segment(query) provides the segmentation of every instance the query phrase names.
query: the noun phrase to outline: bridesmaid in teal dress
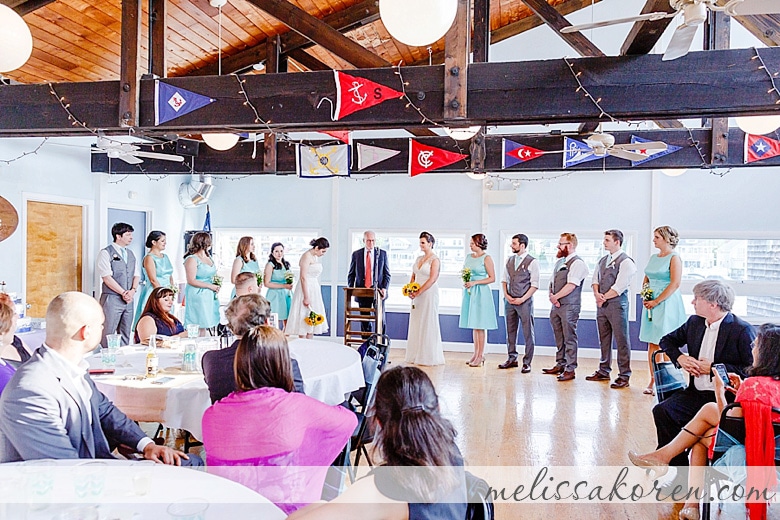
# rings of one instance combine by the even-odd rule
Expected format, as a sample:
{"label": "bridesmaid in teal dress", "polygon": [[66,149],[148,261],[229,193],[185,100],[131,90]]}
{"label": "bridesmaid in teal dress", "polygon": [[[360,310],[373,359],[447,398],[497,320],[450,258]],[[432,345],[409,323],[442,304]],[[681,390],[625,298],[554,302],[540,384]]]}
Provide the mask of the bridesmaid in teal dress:
{"label": "bridesmaid in teal dress", "polygon": [[[253,238],[248,236],[243,236],[239,241],[237,248],[236,256],[231,271],[231,283],[236,284],[236,277],[243,272],[250,272],[256,274],[260,272],[260,268],[255,255],[255,246]],[[231,294],[231,299],[235,298],[235,286]]]}
{"label": "bridesmaid in teal dress", "polygon": [[681,326],[687,318],[679,288],[682,274],[682,263],[680,257],[674,249],[679,241],[679,236],[676,230],[668,226],[661,226],[654,230],[653,244],[660,252],[651,256],[645,269],[645,277],[643,283],[648,285],[653,292],[653,299],[643,302],[644,307],[639,337],[640,341],[648,342],[648,359],[650,375],[650,383],[643,393],[654,396],[654,376],[652,362],[653,355],[659,348],[660,339],[665,335]]}
{"label": "bridesmaid in teal dress", "polygon": [[170,287],[174,286],[173,275],[173,266],[168,256],[163,253],[167,243],[166,234],[161,231],[151,231],[146,240],[146,247],[149,248],[149,253],[143,258],[142,281],[141,290],[135,315],[134,326],[135,327],[142,314],[149,296],[154,289],[161,286]]}
{"label": "bridesmaid in teal dress", "polygon": [[292,283],[287,282],[288,274],[292,275],[289,262],[284,259],[284,247],[282,243],[277,242],[272,244],[268,262],[265,267],[264,272],[264,284],[267,289],[266,298],[269,302],[271,306],[271,312],[277,314],[283,330],[288,317],[291,303],[291,295]]}
{"label": "bridesmaid in teal dress", "polygon": [[213,283],[217,270],[215,263],[208,252],[211,247],[211,239],[209,233],[199,232],[192,237],[184,263],[187,281],[185,292],[185,325],[196,324],[202,329],[214,327],[218,324],[220,320],[218,294],[220,287]]}
{"label": "bridesmaid in teal dress", "polygon": [[492,292],[489,284],[495,281],[495,271],[492,259],[486,252],[488,243],[484,234],[479,233],[471,236],[470,247],[472,253],[465,258],[464,269],[470,269],[470,280],[464,283],[463,297],[459,327],[473,329],[474,353],[468,364],[473,367],[484,365],[484,353],[487,336],[487,330],[497,329],[497,321]]}

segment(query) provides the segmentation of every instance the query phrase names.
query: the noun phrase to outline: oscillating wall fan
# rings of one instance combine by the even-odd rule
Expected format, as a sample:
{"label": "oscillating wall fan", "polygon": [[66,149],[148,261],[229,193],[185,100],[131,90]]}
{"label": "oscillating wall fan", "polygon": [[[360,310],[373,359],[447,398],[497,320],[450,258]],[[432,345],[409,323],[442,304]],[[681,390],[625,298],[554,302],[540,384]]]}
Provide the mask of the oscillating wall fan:
{"label": "oscillating wall fan", "polygon": [[143,158],[180,162],[185,161],[182,156],[170,154],[144,151],[138,146],[130,143],[124,143],[103,137],[98,137],[96,146],[92,149],[92,153],[106,153],[109,159],[119,159],[131,164],[139,164],[143,162]]}

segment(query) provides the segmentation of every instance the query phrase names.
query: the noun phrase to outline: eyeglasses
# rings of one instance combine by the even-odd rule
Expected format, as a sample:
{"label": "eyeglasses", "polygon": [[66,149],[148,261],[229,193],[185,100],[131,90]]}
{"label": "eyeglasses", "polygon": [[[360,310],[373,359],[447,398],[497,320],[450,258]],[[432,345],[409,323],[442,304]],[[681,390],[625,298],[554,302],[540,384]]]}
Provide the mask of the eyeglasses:
{"label": "eyeglasses", "polygon": [[565,242],[561,243],[558,243],[557,247],[559,247],[559,248],[566,245],[571,245],[571,242]]}

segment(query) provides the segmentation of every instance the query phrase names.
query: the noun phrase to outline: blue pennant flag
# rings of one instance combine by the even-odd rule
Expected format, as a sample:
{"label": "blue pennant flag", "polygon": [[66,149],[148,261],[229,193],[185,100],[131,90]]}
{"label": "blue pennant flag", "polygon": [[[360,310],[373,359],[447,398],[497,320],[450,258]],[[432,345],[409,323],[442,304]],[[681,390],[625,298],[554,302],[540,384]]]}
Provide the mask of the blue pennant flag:
{"label": "blue pennant flag", "polygon": [[585,143],[568,137],[564,137],[563,168],[565,168],[585,162],[601,159],[601,157],[595,155],[592,148]]}
{"label": "blue pennant flag", "polygon": [[216,101],[215,99],[164,83],[156,79],[155,84],[155,126],[171,120],[194,111]]}
{"label": "blue pennant flag", "polygon": [[[632,166],[636,166],[680,150],[683,147],[667,144],[667,150],[633,150],[637,152],[648,155],[648,158],[638,161],[631,161]],[[632,144],[639,143],[651,142],[651,140],[632,135],[630,141]]]}
{"label": "blue pennant flag", "polygon": [[211,223],[210,208],[207,204],[207,210],[203,226],[203,231],[211,232]]}

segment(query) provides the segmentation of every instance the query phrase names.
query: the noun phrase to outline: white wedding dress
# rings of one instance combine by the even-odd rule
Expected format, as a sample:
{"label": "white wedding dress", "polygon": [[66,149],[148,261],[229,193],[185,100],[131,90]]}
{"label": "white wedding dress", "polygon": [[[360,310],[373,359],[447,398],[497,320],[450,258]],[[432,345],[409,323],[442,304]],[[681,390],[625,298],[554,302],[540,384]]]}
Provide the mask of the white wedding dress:
{"label": "white wedding dress", "polygon": [[[327,333],[329,329],[320,287],[319,278],[324,268],[316,256],[307,269],[306,277],[310,307],[304,307],[303,302],[304,298],[302,285],[299,280],[294,290],[290,310],[286,324],[285,333],[289,335],[323,334]],[[324,323],[313,327],[304,323],[304,318],[308,316],[311,310],[325,317]]]}
{"label": "white wedding dress", "polygon": [[[428,289],[413,300],[415,308],[410,311],[407,345],[405,362],[421,365],[440,365],[445,363],[441,338],[438,312],[439,298],[439,291],[437,283],[433,283]],[[421,286],[429,279],[434,255],[418,268],[421,257],[416,260],[413,269],[415,280]]]}

